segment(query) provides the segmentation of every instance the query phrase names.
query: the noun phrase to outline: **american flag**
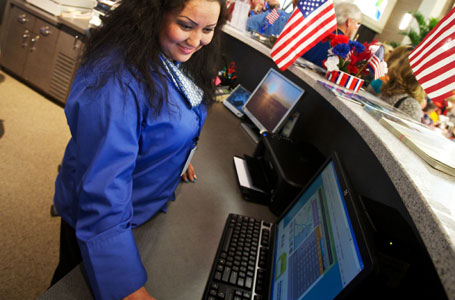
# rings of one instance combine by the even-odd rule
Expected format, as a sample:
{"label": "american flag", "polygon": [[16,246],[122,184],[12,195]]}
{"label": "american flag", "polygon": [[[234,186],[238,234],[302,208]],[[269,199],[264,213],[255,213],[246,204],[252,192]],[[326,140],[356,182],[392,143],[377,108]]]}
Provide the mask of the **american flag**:
{"label": "american flag", "polygon": [[280,15],[275,7],[266,17],[267,20],[270,25],[271,25],[278,19]]}
{"label": "american flag", "polygon": [[374,78],[377,79],[383,77],[386,73],[386,66],[383,61],[384,55],[384,48],[382,45],[372,56],[368,61],[368,65],[373,69],[374,73]]}
{"label": "american flag", "polygon": [[334,9],[333,0],[299,0],[297,6],[290,17],[272,49],[271,56],[279,68],[283,71],[287,69],[295,60],[315,45],[321,40],[337,28],[336,18]]}
{"label": "american flag", "polygon": [[423,88],[432,101],[440,101],[452,96],[455,89],[455,69],[454,65],[455,61],[455,8],[453,8],[409,55],[409,61],[414,74],[417,80]]}

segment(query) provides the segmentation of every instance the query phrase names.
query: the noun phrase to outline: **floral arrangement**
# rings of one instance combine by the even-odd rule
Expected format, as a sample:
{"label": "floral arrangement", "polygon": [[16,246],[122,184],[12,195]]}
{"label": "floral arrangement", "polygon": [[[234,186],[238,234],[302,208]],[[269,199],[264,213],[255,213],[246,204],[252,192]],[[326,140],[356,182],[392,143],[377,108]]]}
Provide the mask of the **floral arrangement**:
{"label": "floral arrangement", "polygon": [[[347,36],[341,35],[337,35],[332,33],[323,41],[329,41],[332,47],[329,51],[329,55],[324,63],[328,72],[337,71],[341,71],[352,75],[356,77],[365,79],[365,77],[369,75],[371,71],[376,72],[376,69],[371,69],[370,63],[372,58],[382,45],[376,41],[369,43],[362,43],[350,40]],[[381,70],[387,72],[387,64],[380,58]]]}

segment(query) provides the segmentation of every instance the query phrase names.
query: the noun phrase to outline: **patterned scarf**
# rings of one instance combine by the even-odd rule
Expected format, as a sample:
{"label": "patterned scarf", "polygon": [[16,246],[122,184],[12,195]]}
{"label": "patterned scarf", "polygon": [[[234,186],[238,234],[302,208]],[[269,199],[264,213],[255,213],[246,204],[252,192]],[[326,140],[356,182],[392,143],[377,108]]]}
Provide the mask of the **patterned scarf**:
{"label": "patterned scarf", "polygon": [[203,92],[191,79],[187,77],[179,67],[180,63],[175,64],[170,61],[164,54],[160,54],[160,57],[168,73],[171,77],[175,85],[181,92],[187,100],[191,105],[191,107],[195,107],[199,105],[202,101],[203,97]]}

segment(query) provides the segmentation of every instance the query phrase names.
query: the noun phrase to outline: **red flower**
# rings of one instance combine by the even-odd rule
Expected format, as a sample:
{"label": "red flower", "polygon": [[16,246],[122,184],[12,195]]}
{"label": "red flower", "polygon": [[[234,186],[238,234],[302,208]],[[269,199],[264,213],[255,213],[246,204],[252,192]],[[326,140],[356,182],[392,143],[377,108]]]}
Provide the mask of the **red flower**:
{"label": "red flower", "polygon": [[341,35],[335,35],[335,36],[331,41],[331,46],[333,47],[339,44],[343,44],[341,43],[348,44],[349,42],[349,38],[347,36]]}
{"label": "red flower", "polygon": [[330,33],[330,34],[325,37],[320,41],[324,43],[330,41],[335,38],[336,35],[332,33]]}
{"label": "red flower", "polygon": [[348,72],[349,74],[353,74],[353,75],[357,74],[358,70],[357,66],[355,64],[351,63],[350,63],[347,68],[348,68]]}

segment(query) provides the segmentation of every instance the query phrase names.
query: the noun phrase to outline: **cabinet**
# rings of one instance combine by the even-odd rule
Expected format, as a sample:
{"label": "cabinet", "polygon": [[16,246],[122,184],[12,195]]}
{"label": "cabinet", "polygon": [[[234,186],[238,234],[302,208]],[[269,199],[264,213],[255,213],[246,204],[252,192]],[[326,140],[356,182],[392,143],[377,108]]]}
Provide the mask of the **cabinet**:
{"label": "cabinet", "polygon": [[64,27],[60,30],[52,65],[53,67],[51,75],[50,82],[47,92],[61,102],[65,102],[70,89],[77,66],[77,61],[83,46],[83,37],[79,33],[75,32],[68,28]]}
{"label": "cabinet", "polygon": [[4,41],[2,57],[2,65],[28,82],[41,89],[46,91],[48,88],[52,67],[50,63],[54,54],[56,44],[59,31],[57,27],[45,21],[40,19],[25,11],[15,6],[12,6],[10,12],[7,24],[7,33]]}
{"label": "cabinet", "polygon": [[3,67],[60,102],[64,103],[69,92],[77,65],[77,61],[82,49],[84,36],[76,31],[55,21],[54,24],[47,22],[45,17],[40,18],[38,13],[33,14],[14,4],[10,4],[8,16],[3,25],[1,63]]}

